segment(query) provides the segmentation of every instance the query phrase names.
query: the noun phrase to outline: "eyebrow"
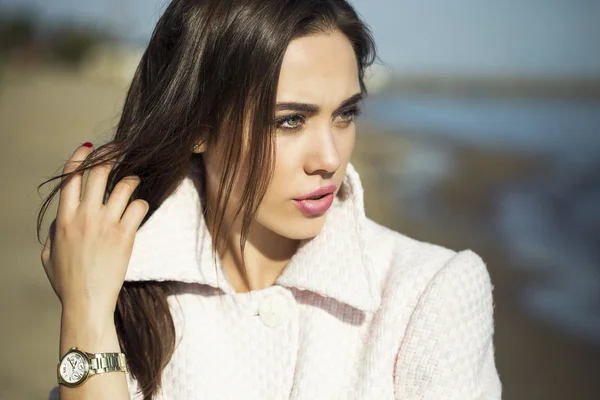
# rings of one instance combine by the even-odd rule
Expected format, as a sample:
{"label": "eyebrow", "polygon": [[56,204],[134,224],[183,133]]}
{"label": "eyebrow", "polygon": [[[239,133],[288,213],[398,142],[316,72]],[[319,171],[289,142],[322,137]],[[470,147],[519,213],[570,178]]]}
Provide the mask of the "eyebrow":
{"label": "eyebrow", "polygon": [[[322,110],[318,105],[305,103],[293,102],[287,102],[283,103],[277,103],[274,111],[297,111],[315,114],[320,112]],[[345,99],[335,111],[335,113],[347,107],[355,104],[360,102],[365,96],[361,93],[357,93],[347,99]]]}

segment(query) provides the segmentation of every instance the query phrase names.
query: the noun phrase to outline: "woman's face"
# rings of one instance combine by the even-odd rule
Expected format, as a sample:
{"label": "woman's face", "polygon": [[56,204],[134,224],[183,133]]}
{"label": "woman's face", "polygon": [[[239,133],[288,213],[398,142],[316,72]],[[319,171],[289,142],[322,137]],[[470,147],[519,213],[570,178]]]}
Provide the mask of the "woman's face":
{"label": "woman's face", "polygon": [[[342,182],[355,142],[355,129],[354,118],[357,112],[361,97],[357,60],[350,42],[340,31],[327,34],[320,34],[299,38],[291,42],[285,54],[280,73],[277,92],[275,119],[276,135],[274,172],[269,186],[256,214],[255,221],[262,228],[288,239],[308,239],[317,235],[322,228],[330,205]],[[209,201],[218,186],[219,178],[219,151],[216,149],[205,153]],[[235,199],[239,187],[235,186],[233,195]]]}

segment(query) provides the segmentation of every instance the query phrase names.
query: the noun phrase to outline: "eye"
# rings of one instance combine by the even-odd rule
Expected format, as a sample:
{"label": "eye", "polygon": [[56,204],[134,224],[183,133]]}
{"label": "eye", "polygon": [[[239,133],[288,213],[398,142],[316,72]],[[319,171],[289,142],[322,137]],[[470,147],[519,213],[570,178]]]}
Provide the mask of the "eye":
{"label": "eye", "polygon": [[277,129],[291,130],[295,130],[300,128],[304,121],[304,117],[298,114],[295,115],[287,116],[276,119],[275,124]]}
{"label": "eye", "polygon": [[355,121],[357,117],[361,114],[361,109],[357,106],[341,111],[337,116],[342,123],[349,124]]}

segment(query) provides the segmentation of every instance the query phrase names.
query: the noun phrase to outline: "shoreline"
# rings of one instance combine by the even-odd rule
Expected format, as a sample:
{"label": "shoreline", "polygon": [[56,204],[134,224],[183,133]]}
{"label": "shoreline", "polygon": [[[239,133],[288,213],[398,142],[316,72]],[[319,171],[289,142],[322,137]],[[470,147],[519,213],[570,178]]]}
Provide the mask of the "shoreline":
{"label": "shoreline", "polygon": [[[497,366],[504,386],[503,399],[529,399],[559,400],[573,398],[573,390],[577,389],[578,399],[594,399],[600,391],[600,382],[595,374],[600,368],[600,348],[560,331],[524,313],[517,301],[523,286],[539,277],[511,260],[502,244],[478,237],[477,229],[459,228],[456,220],[442,223],[423,224],[405,215],[402,204],[391,194],[389,188],[399,185],[399,178],[404,159],[411,148],[411,141],[394,132],[382,130],[362,125],[357,136],[357,143],[353,163],[363,178],[366,212],[370,218],[407,236],[458,250],[472,248],[486,262],[494,287],[495,315],[495,350]],[[548,166],[545,160],[498,152],[489,152],[468,148],[456,148],[461,160],[457,175],[450,180],[440,183],[434,194],[442,199],[450,209],[462,215],[470,214],[480,218],[490,213],[490,202],[497,193],[497,187],[516,179],[522,179],[525,172],[530,178],[542,174]],[[387,165],[380,174],[377,167],[383,164]],[[492,168],[482,168],[482,164],[486,165]]]}

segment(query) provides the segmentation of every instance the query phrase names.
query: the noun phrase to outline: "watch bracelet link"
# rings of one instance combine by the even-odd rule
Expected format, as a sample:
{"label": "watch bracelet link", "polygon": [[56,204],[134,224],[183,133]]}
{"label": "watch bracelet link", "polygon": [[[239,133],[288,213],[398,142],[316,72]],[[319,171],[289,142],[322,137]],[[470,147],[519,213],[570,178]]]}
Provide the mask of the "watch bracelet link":
{"label": "watch bracelet link", "polygon": [[125,356],[123,353],[87,353],[89,358],[90,364],[90,374],[100,374],[108,372],[122,372],[129,373],[128,369]]}

